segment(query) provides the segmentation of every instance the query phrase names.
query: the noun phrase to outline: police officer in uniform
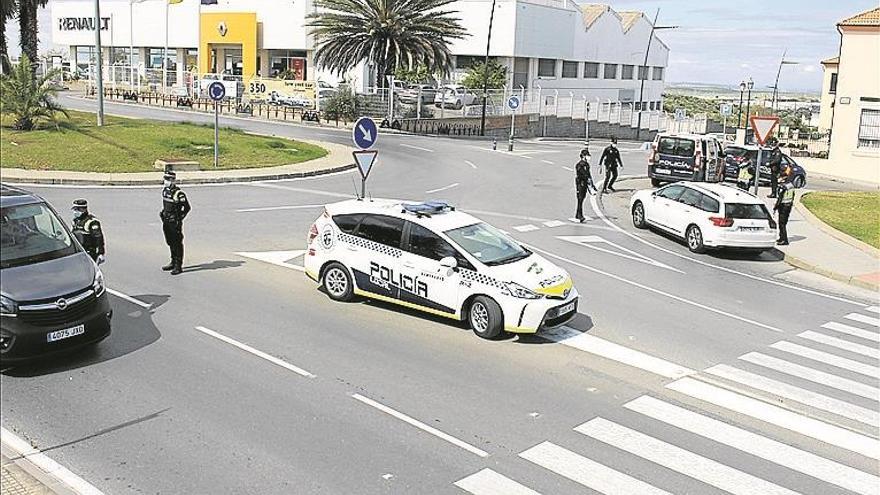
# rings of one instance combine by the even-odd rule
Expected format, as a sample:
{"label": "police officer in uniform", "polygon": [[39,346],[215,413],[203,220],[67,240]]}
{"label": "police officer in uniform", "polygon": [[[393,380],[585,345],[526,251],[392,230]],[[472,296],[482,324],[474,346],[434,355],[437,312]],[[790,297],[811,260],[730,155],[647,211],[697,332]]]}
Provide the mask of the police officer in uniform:
{"label": "police officer in uniform", "polygon": [[599,163],[600,167],[605,166],[605,179],[602,193],[615,192],[613,185],[618,176],[618,166],[622,168],[623,165],[617,145],[617,138],[612,136],[610,145],[605,148],[600,158]]}
{"label": "police officer in uniform", "polygon": [[738,174],[737,183],[738,188],[745,191],[749,190],[752,180],[754,176],[754,167],[751,161],[747,160],[742,164],[740,165]]}
{"label": "police officer in uniform", "polygon": [[97,218],[89,212],[87,199],[74,199],[71,210],[74,212],[73,227],[73,233],[90,257],[98,264],[104,263],[105,245],[103,233],[101,225]]}
{"label": "police officer in uniform", "polygon": [[580,159],[575,166],[576,178],[575,182],[577,197],[577,205],[575,218],[582,223],[586,220],[583,214],[583,201],[588,193],[593,194],[596,190],[591,174],[589,159],[590,155],[589,149],[585,148],[580,152]]}
{"label": "police officer in uniform", "polygon": [[772,148],[769,155],[768,165],[770,169],[770,178],[771,194],[767,197],[772,198],[777,198],[778,188],[778,179],[781,175],[782,169],[782,153],[780,149],[778,140],[775,138],[771,138],[770,144]]}
{"label": "police officer in uniform", "polygon": [[785,173],[779,178],[783,179],[774,209],[778,214],[778,220],[779,238],[776,245],[789,245],[787,233],[787,223],[792,209],[795,196],[795,188],[791,178],[790,169],[786,169]]}
{"label": "police officer in uniform", "polygon": [[161,268],[165,271],[171,271],[172,276],[182,273],[182,266],[184,254],[183,237],[183,220],[192,208],[186,196],[176,184],[176,174],[172,171],[166,171],[164,178],[164,187],[162,191],[163,207],[160,213],[165,239],[170,249],[171,262]]}

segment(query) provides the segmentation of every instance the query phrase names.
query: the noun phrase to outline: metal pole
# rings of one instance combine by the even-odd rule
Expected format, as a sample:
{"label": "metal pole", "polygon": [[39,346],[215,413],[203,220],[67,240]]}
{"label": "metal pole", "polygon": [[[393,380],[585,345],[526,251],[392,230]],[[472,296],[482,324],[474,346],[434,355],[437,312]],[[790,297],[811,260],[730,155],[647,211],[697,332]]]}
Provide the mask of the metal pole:
{"label": "metal pole", "polygon": [[104,107],[102,57],[101,34],[101,21],[99,0],[95,0],[95,17],[94,21],[95,27],[96,68],[98,110],[97,111],[97,126],[104,126]]}
{"label": "metal pole", "polygon": [[214,167],[217,168],[219,164],[219,106],[218,101],[214,100],[214,105]]}
{"label": "metal pole", "polygon": [[129,36],[130,40],[129,47],[129,58],[128,56],[130,76],[129,78],[131,90],[133,91],[135,86],[134,81],[134,68],[133,59],[134,61],[133,53],[133,8],[134,0],[129,0],[129,19],[130,29]]}
{"label": "metal pole", "polygon": [[508,143],[508,151],[511,152],[513,151],[514,141],[515,119],[516,111],[512,109],[511,114],[511,126],[509,138]]}
{"label": "metal pole", "polygon": [[583,96],[584,104],[584,109],[585,131],[585,142],[588,146],[589,142],[589,103],[586,95]]}
{"label": "metal pole", "polygon": [[738,108],[737,124],[737,128],[741,128],[742,126],[742,120],[741,122],[742,114],[742,108],[743,102],[744,90],[741,89],[740,96],[740,100]]}
{"label": "metal pole", "polygon": [[422,86],[420,83],[419,86],[417,98],[417,121],[420,121],[421,116],[422,96]]}
{"label": "metal pole", "polygon": [[484,60],[483,91],[482,111],[480,129],[480,137],[485,135],[486,114],[488,93],[489,67],[489,60],[491,37],[494,18],[494,13],[496,4],[496,0],[493,0],[492,3],[489,24],[489,29],[487,37],[486,54]]}
{"label": "metal pole", "polygon": [[[751,94],[751,88],[748,88],[747,97],[746,111],[745,118],[744,127],[746,130],[745,134],[747,137],[747,132],[749,125],[750,108]],[[744,142],[745,144],[745,139]]]}
{"label": "metal pole", "polygon": [[361,194],[361,198],[359,199],[364,199],[365,197],[365,190],[366,178],[363,178],[362,176],[362,183]]}
{"label": "metal pole", "polygon": [[757,196],[759,193],[760,171],[760,166],[762,159],[763,150],[763,146],[759,145],[756,160],[755,172],[754,177],[755,182],[754,187],[754,194]]}
{"label": "metal pole", "polygon": [[[637,123],[636,140],[640,140],[642,107],[643,95],[645,82],[649,76],[648,71],[648,62],[650,50],[658,17],[659,17],[659,7],[656,12],[649,36],[648,44],[646,49],[643,67],[645,67],[646,72],[644,78],[640,77],[639,110]],[[638,70],[640,74],[640,67]]]}
{"label": "metal pole", "polygon": [[169,4],[168,0],[164,0],[165,2],[165,36],[163,53],[162,76],[162,82],[163,94],[167,84],[168,47],[169,21]]}
{"label": "metal pole", "polygon": [[781,58],[773,88],[772,107],[773,113],[776,113],[777,98],[778,90],[778,85],[782,67],[785,62],[785,57],[787,53],[787,49],[785,49]]}

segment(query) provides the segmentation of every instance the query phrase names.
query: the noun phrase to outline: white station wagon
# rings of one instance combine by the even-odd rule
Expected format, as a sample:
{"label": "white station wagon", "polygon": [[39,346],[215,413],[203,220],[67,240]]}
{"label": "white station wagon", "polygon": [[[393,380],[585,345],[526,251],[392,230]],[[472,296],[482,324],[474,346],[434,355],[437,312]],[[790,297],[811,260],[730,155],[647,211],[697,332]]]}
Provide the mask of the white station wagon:
{"label": "white station wagon", "polygon": [[495,338],[504,332],[529,333],[564,324],[576,315],[579,296],[568,273],[529,250],[495,228],[442,202],[408,204],[397,200],[350,200],[328,205],[310,229],[305,264],[306,275],[321,284],[331,299],[347,302],[357,295],[405,306],[457,320],[467,320],[476,335],[485,338]]}

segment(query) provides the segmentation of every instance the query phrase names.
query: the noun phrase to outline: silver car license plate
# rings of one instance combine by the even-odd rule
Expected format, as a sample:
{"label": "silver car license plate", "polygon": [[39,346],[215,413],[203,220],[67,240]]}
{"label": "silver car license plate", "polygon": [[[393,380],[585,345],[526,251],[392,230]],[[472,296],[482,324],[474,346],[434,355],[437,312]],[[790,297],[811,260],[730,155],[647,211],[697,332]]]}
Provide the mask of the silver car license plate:
{"label": "silver car license plate", "polygon": [[668,169],[660,168],[655,168],[655,173],[664,174],[670,174],[672,170]]}
{"label": "silver car license plate", "polygon": [[557,315],[563,315],[574,310],[576,306],[576,302],[573,301],[563,306],[558,308],[557,313]]}
{"label": "silver car license plate", "polygon": [[83,334],[85,330],[83,324],[77,326],[48,333],[47,336],[47,342],[53,342],[73,337],[79,335]]}

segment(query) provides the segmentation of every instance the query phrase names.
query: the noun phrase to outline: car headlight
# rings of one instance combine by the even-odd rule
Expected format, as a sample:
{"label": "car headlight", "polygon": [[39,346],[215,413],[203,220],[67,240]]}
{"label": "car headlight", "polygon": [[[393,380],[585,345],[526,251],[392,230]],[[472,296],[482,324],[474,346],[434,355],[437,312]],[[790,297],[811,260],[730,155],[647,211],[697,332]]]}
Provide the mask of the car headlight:
{"label": "car headlight", "polygon": [[5,296],[0,295],[0,315],[5,316],[15,317],[17,314],[17,305],[15,301]]}
{"label": "car headlight", "polygon": [[104,279],[101,269],[96,269],[96,272],[92,287],[94,292],[96,296],[102,295],[105,290],[105,286]]}
{"label": "car headlight", "polygon": [[507,282],[505,286],[507,290],[507,295],[518,298],[527,299],[540,299],[544,297],[544,296],[526,288],[521,285],[514,282]]}

